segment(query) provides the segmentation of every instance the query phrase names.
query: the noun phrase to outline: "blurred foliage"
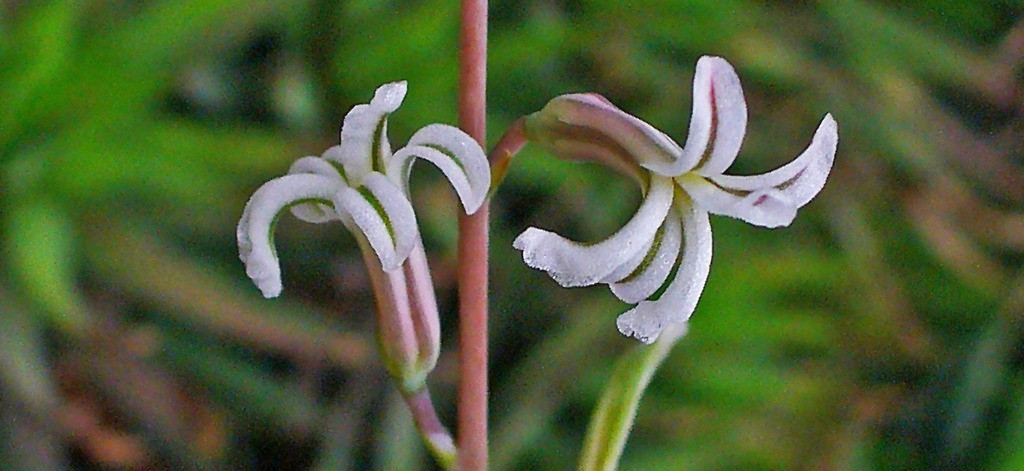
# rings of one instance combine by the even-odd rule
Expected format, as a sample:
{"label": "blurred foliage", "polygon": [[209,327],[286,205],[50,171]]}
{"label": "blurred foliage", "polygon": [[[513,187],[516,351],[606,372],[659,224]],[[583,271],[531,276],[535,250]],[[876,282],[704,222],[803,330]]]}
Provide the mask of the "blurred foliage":
{"label": "blurred foliage", "polygon": [[[282,221],[278,236],[286,287],[282,300],[262,301],[237,260],[233,229],[248,194],[300,156],[319,153],[337,140],[342,115],[384,81],[408,79],[411,93],[390,130],[397,143],[428,122],[455,122],[457,6],[455,1],[7,0],[0,10],[0,469],[429,469],[408,417],[373,354],[371,296],[354,243],[339,229]],[[564,92],[594,91],[683,140],[689,115],[692,68],[701,54],[723,55],[739,70],[750,110],[749,136],[733,173],[758,173],[787,161],[802,149],[825,111],[837,116],[841,136],[836,168],[824,191],[789,228],[770,231],[715,217],[716,260],[690,330],[655,377],[623,459],[623,469],[1024,469],[1024,138],[1024,3],[1016,0],[899,2],[844,0],[763,3],[746,0],[531,0],[492,2],[489,98],[491,143],[512,120]],[[624,307],[602,288],[565,290],[523,265],[509,243],[519,231],[533,224],[588,240],[610,233],[636,208],[637,191],[605,170],[556,161],[527,146],[495,200],[493,212],[493,463],[495,469],[570,469],[577,458],[586,423],[616,357],[634,343],[616,334],[613,319]],[[416,170],[413,189],[445,316],[446,353],[432,381],[445,420],[454,422],[454,196],[435,172]]]}

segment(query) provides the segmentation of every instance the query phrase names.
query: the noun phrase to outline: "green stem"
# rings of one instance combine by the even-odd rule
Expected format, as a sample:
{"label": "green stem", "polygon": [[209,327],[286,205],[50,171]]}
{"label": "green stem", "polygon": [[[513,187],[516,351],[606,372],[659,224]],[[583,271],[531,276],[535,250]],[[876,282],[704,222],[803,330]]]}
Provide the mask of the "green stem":
{"label": "green stem", "polygon": [[578,469],[580,471],[606,471],[616,469],[634,422],[639,403],[657,368],[667,356],[675,342],[686,333],[686,324],[679,324],[667,328],[653,345],[639,345],[628,351],[617,361],[611,378],[593,414],[587,433]]}

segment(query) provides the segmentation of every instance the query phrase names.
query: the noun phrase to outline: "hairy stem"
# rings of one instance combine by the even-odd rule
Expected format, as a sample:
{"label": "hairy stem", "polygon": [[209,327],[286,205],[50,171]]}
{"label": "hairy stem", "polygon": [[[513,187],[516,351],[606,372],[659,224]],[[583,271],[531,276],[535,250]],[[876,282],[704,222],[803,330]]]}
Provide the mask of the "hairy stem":
{"label": "hairy stem", "polygon": [[[465,471],[482,471],[487,469],[488,450],[487,421],[488,410],[487,406],[488,298],[488,202],[473,215],[460,217],[458,254],[459,328],[460,349],[459,353],[460,375],[458,391],[458,469]],[[485,90],[486,74],[487,0],[462,0],[460,12],[460,49],[459,126],[485,148],[486,96]]]}

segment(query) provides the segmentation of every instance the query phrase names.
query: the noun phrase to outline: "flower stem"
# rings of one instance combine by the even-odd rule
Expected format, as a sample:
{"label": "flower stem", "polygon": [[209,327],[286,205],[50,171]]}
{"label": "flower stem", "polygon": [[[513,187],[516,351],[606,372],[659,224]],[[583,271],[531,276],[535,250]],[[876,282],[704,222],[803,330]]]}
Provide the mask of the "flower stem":
{"label": "flower stem", "polygon": [[451,469],[456,459],[456,450],[452,438],[438,418],[428,389],[424,387],[421,391],[404,395],[405,401],[413,417],[422,439],[427,446],[431,454],[444,469]]}
{"label": "flower stem", "polygon": [[506,176],[511,161],[527,142],[527,138],[525,132],[525,121],[522,117],[512,122],[488,156],[489,163],[491,167],[491,187],[490,191],[491,195],[495,194]]}
{"label": "flower stem", "polygon": [[[488,452],[487,447],[487,410],[488,295],[488,202],[474,214],[460,216],[458,253],[459,327],[460,349],[459,353],[460,375],[458,391],[458,469],[465,471],[482,471],[487,469]],[[485,90],[486,76],[487,0],[462,0],[460,12],[460,76],[458,105],[460,127],[485,148],[486,98]]]}
{"label": "flower stem", "polygon": [[370,276],[378,311],[378,344],[381,358],[402,394],[422,439],[432,455],[444,469],[450,469],[456,460],[456,450],[451,436],[438,417],[425,381],[436,362],[439,338],[436,322],[436,303],[422,243],[418,243],[402,270],[384,271],[365,237],[356,236]]}
{"label": "flower stem", "polygon": [[667,356],[678,339],[685,335],[686,324],[682,323],[667,327],[653,345],[639,345],[628,351],[617,361],[610,380],[604,391],[591,419],[585,439],[580,461],[577,471],[610,471],[616,469],[635,419],[639,403],[656,370]]}

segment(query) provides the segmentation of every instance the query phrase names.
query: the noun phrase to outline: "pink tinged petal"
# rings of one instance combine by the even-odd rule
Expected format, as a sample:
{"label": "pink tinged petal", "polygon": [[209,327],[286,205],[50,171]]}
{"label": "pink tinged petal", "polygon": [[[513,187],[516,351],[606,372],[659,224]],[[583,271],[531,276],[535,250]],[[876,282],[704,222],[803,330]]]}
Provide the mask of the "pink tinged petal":
{"label": "pink tinged petal", "polygon": [[419,348],[419,366],[422,371],[429,372],[435,367],[440,352],[441,338],[439,314],[433,284],[425,251],[421,241],[417,237],[417,242],[403,266],[403,271],[408,284],[409,298],[411,315]]}
{"label": "pink tinged petal", "polygon": [[679,158],[682,149],[671,138],[647,123],[617,108],[602,96],[595,94],[571,94],[557,97],[549,102],[542,110],[527,117],[526,132],[530,140],[548,148],[559,157],[580,160],[593,160],[632,177],[638,172],[637,165],[669,166]]}
{"label": "pink tinged petal", "polygon": [[386,84],[379,87],[370,103],[358,105],[352,108],[344,118],[341,134],[341,142],[337,151],[324,156],[342,163],[349,182],[356,186],[361,185],[364,177],[372,171],[384,172],[392,153],[387,137],[387,116],[396,110],[404,99],[407,89],[405,81]]}
{"label": "pink tinged petal", "polygon": [[[288,174],[313,174],[335,179],[342,185],[343,180],[336,165],[322,158],[312,156],[308,156],[299,159],[293,163],[289,170]],[[290,210],[293,215],[299,219],[311,223],[322,223],[340,219],[332,204],[307,203],[292,206]]]}
{"label": "pink tinged petal", "polygon": [[670,179],[652,174],[650,187],[636,215],[623,227],[610,237],[596,244],[583,244],[566,239],[556,234],[536,228],[529,228],[517,237],[513,244],[514,248],[523,251],[524,262],[530,267],[546,271],[557,282],[564,287],[588,286],[599,282],[625,263],[633,258],[636,253],[645,249],[662,223],[671,206],[673,197],[673,185]]}
{"label": "pink tinged petal", "polygon": [[738,154],[744,137],[747,121],[747,109],[739,78],[731,65],[723,58],[704,56],[698,62],[698,70],[703,64],[705,69],[711,69],[710,90],[706,91],[710,98],[712,113],[712,129],[710,139],[710,153],[705,153],[704,160],[696,165],[696,171],[703,175],[718,175],[730,167]]}
{"label": "pink tinged petal", "polygon": [[740,191],[757,191],[772,188],[781,192],[784,197],[799,208],[807,204],[823,187],[833,164],[838,141],[838,133],[837,124],[831,114],[827,114],[819,126],[809,146],[793,161],[773,171],[764,174],[751,176],[716,175],[709,178],[722,187]]}
{"label": "pink tinged petal", "polygon": [[478,143],[465,133],[456,127],[440,124],[432,124],[421,129],[414,134],[406,147],[396,152],[388,164],[387,175],[408,191],[406,187],[414,158],[423,158],[438,167],[451,183],[467,213],[472,214],[476,212],[486,199],[490,187],[491,175],[486,156]]}
{"label": "pink tinged petal", "polygon": [[797,209],[808,203],[823,187],[834,160],[837,143],[837,126],[831,115],[827,115],[819,127],[809,147],[791,163],[766,174],[751,176],[732,176],[722,175],[706,178],[691,174],[683,176],[676,180],[699,204],[711,213],[734,217],[762,227],[779,227],[789,225],[795,217]]}
{"label": "pink tinged petal", "polygon": [[745,102],[739,80],[730,64],[720,57],[704,56],[698,60],[693,85],[693,106],[687,140],[679,158],[670,165],[643,165],[649,169],[668,176],[676,176],[700,167],[702,173],[708,170],[720,168],[719,173],[728,167],[736,157],[745,132],[747,118]]}
{"label": "pink tinged petal", "polygon": [[346,187],[335,195],[334,202],[340,213],[350,219],[350,228],[356,228],[363,233],[379,258],[384,270],[389,272],[399,268],[409,255],[418,239],[418,233],[415,215],[409,201],[403,192],[382,174],[376,172],[372,172],[365,177],[364,186],[357,189]]}
{"label": "pink tinged petal", "polygon": [[730,216],[758,226],[771,228],[788,226],[796,216],[797,207],[779,191],[771,189],[752,191],[742,191],[723,188],[704,178],[694,174],[688,174],[676,179],[681,187],[703,208],[713,214]]}
{"label": "pink tinged petal", "polygon": [[377,335],[383,362],[392,376],[399,380],[402,391],[413,390],[417,385],[421,385],[426,372],[418,371],[419,353],[416,329],[412,318],[406,273],[401,270],[385,271],[377,262],[376,248],[371,248],[367,238],[357,233],[355,237],[359,245],[372,283],[378,314],[378,330]]}
{"label": "pink tinged petal", "polygon": [[343,187],[338,180],[320,175],[308,174],[297,174],[284,176],[270,181],[261,186],[249,200],[244,210],[236,232],[240,258],[246,266],[247,274],[267,298],[277,297],[282,290],[281,273],[273,243],[273,231],[276,221],[282,210],[297,203],[314,202],[329,204],[334,194]]}
{"label": "pink tinged petal", "polygon": [[658,300],[641,302],[631,310],[619,316],[616,322],[618,328],[623,335],[634,337],[647,344],[655,342],[665,328],[675,328],[676,324],[686,322],[693,312],[704,287],[709,272],[712,250],[711,228],[706,211],[685,202],[678,202],[677,208],[682,218],[684,249],[675,277]]}
{"label": "pink tinged petal", "polygon": [[669,276],[678,258],[682,242],[682,230],[680,216],[675,212],[670,212],[663,225],[656,245],[647,255],[642,265],[627,277],[609,285],[614,295],[624,302],[632,304],[638,303],[652,296],[665,282]]}

